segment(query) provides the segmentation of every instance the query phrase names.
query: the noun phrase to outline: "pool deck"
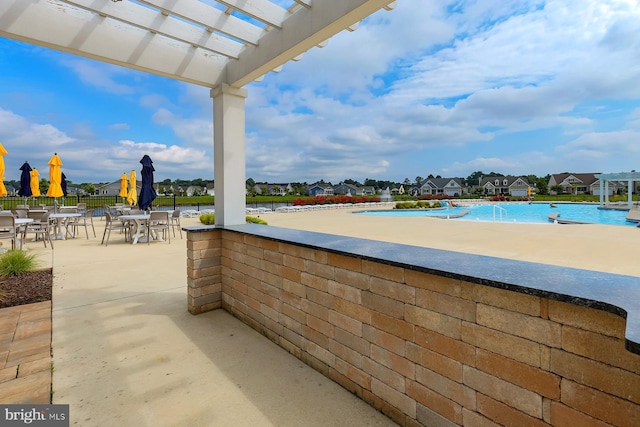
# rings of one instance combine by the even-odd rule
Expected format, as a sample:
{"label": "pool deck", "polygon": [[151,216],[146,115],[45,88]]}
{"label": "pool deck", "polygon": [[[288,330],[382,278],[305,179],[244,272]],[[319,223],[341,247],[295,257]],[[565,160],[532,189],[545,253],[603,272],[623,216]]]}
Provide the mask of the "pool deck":
{"label": "pool deck", "polygon": [[591,223],[573,220],[561,218],[559,213],[550,213],[548,217],[549,220],[557,224],[591,224]]}
{"label": "pool deck", "polygon": [[[123,425],[209,425],[214,418],[219,425],[337,425],[339,419],[359,420],[359,426],[390,425],[387,419],[286,353],[222,310],[192,316],[186,312],[185,259],[185,239],[173,238],[171,243],[156,243],[133,246],[124,242],[122,234],[113,235],[108,248],[100,245],[103,221],[95,219],[98,237],[57,242],[54,250],[37,245],[29,245],[44,263],[54,267],[53,330],[53,403],[70,403],[72,420],[87,426],[109,423]],[[640,277],[640,265],[637,261],[637,247],[640,230],[636,228],[595,224],[587,225],[492,223],[417,217],[402,218],[354,215],[350,209],[283,213],[271,213],[259,215],[272,226],[350,236],[411,245],[628,275]],[[182,219],[185,226],[199,224],[197,218]]]}
{"label": "pool deck", "polygon": [[626,218],[628,221],[636,222],[640,222],[640,210],[638,209],[632,209],[631,211],[630,209],[627,215]]}
{"label": "pool deck", "polygon": [[635,276],[640,276],[640,265],[637,261],[638,229],[633,227],[596,224],[570,225],[548,223],[534,224],[449,220],[430,217],[413,217],[367,216],[354,214],[358,209],[337,209],[284,213],[271,213],[260,215],[269,225],[391,242],[510,259],[527,261]]}

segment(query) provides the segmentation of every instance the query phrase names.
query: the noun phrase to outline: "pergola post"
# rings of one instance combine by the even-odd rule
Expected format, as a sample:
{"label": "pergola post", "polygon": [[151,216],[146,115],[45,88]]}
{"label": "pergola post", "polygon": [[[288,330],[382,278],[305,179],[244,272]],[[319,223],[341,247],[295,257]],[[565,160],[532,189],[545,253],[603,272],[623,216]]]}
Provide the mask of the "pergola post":
{"label": "pergola post", "polygon": [[226,84],[222,84],[211,90],[211,95],[213,99],[214,127],[214,169],[215,211],[215,225],[219,226],[244,224],[246,220],[245,147],[245,99],[247,95],[247,89],[233,87]]}

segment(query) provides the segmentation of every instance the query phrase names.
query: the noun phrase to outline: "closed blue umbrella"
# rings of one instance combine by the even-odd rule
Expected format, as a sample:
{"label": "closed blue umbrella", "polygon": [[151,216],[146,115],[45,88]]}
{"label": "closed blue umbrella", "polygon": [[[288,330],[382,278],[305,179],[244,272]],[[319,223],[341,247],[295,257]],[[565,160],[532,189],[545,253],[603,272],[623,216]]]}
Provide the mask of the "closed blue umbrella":
{"label": "closed blue umbrella", "polygon": [[63,197],[66,197],[67,195],[67,186],[66,177],[64,173],[61,173],[61,188],[63,193]]}
{"label": "closed blue umbrella", "polygon": [[154,171],[153,162],[149,156],[145,154],[140,161],[142,165],[141,175],[142,179],[141,184],[141,191],[138,198],[138,203],[141,210],[146,210],[150,208],[154,199],[156,198],[156,193],[153,187],[153,173]]}
{"label": "closed blue umbrella", "polygon": [[23,165],[19,168],[22,171],[20,181],[20,188],[18,194],[19,196],[28,197],[32,195],[32,192],[30,184],[31,180],[30,172],[33,171],[28,162],[25,161]]}

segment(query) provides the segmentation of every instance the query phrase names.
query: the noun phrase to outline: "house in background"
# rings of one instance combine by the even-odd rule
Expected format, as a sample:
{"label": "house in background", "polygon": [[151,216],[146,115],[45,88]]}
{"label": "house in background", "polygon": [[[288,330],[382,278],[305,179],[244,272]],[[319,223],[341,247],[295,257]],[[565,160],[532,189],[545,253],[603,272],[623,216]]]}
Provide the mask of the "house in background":
{"label": "house in background", "polygon": [[[551,175],[548,185],[550,192],[555,193],[550,189],[554,186],[558,185],[562,187],[562,192],[559,194],[585,194],[600,195],[600,180],[595,175],[599,173],[562,173]],[[615,181],[610,181],[608,185],[608,192],[610,196],[627,187],[625,185]]]}
{"label": "house in background", "polygon": [[501,195],[517,197],[528,197],[531,188],[527,178],[519,176],[520,177],[512,176],[486,176],[481,179],[480,186],[482,188],[485,195]]}
{"label": "house in background", "polygon": [[307,194],[311,196],[334,196],[334,189],[331,185],[323,183],[315,183],[307,187]]}
{"label": "house in background", "polygon": [[181,196],[185,194],[186,190],[181,186],[173,184],[168,185],[157,183],[153,184],[154,189],[158,195],[174,195]]}
{"label": "house in background", "polygon": [[333,195],[340,195],[361,196],[362,194],[361,188],[356,186],[352,184],[347,184],[341,183],[333,187]]}
{"label": "house in background", "polygon": [[186,196],[203,195],[204,195],[205,189],[204,187],[200,186],[188,186],[186,190]]}
{"label": "house in background", "polygon": [[461,178],[427,178],[421,182],[417,190],[417,194],[420,195],[445,196],[458,197],[464,193],[463,182]]}
{"label": "house in background", "polygon": [[362,188],[361,186],[363,196],[373,196],[376,194],[376,190],[375,187],[371,186],[363,186]]}
{"label": "house in background", "polygon": [[[100,196],[119,196],[121,183],[121,180],[117,180],[109,183],[96,186],[96,194]],[[139,181],[136,184],[136,194],[139,194],[141,189],[141,185]]]}
{"label": "house in background", "polygon": [[258,183],[253,187],[256,194],[260,195],[279,196],[283,196],[293,192],[293,186],[289,183],[276,183],[272,184],[264,183]]}

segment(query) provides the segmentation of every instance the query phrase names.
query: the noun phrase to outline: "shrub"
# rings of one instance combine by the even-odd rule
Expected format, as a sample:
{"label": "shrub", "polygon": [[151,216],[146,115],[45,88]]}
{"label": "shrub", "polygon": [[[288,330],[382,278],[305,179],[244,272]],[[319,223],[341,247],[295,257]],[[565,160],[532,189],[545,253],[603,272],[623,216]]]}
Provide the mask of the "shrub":
{"label": "shrub", "polygon": [[452,199],[455,197],[450,195],[440,194],[436,195],[426,194],[427,195],[422,195],[418,196],[418,200],[445,200]]}
{"label": "shrub", "polygon": [[427,201],[420,201],[416,202],[399,202],[395,204],[394,209],[423,209],[440,208],[446,206],[440,201],[429,202]]}
{"label": "shrub", "polygon": [[[214,225],[215,223],[215,214],[204,214],[199,216],[199,218],[202,223],[206,225]],[[260,218],[251,216],[246,216],[246,222],[249,223],[254,223],[259,224],[268,225],[268,223]]]}
{"label": "shrub", "polygon": [[248,216],[246,216],[246,222],[249,223],[253,223],[257,224],[268,225],[268,223],[262,219],[258,217]]}
{"label": "shrub", "polygon": [[352,204],[370,202],[380,202],[380,197],[374,196],[355,196],[338,195],[334,196],[315,196],[311,198],[298,198],[293,201],[294,206],[314,205],[337,204]]}
{"label": "shrub", "polygon": [[199,218],[200,222],[201,222],[206,225],[214,225],[215,223],[215,215],[213,214],[201,214]]}
{"label": "shrub", "polygon": [[11,250],[0,256],[0,276],[4,276],[11,275],[15,276],[25,272],[34,270],[36,266],[35,255],[31,254],[28,254],[21,250]]}
{"label": "shrub", "polygon": [[411,202],[399,202],[395,204],[394,209],[411,209],[415,207],[415,204]]}

